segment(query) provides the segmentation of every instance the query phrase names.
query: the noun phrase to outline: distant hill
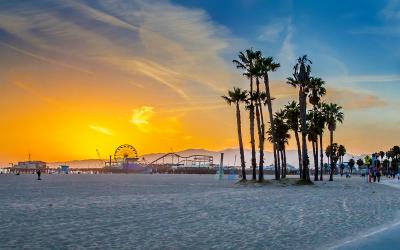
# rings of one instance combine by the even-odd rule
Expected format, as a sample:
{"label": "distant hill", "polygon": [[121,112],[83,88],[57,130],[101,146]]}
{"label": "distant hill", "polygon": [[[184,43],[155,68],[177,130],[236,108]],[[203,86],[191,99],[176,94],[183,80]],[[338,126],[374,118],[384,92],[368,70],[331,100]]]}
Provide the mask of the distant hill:
{"label": "distant hill", "polygon": [[[220,162],[220,154],[224,152],[224,165],[233,165],[240,166],[240,158],[239,149],[234,148],[230,148],[220,151],[212,151],[204,149],[188,149],[181,151],[175,153],[181,156],[187,156],[199,154],[202,155],[208,155],[213,156],[215,165]],[[88,159],[84,160],[77,160],[62,162],[52,162],[47,164],[52,167],[57,167],[64,164],[68,165],[72,168],[99,168],[103,167],[106,160],[102,161],[98,159]],[[297,168],[298,166],[297,150],[288,150],[286,154],[287,154],[287,163]],[[162,156],[167,153],[154,153],[152,154],[147,154],[140,156],[141,161],[144,159],[145,162],[149,163]],[[265,161],[264,165],[269,165],[273,163],[273,153],[266,151],[265,154]],[[246,165],[249,166],[251,157],[251,150],[245,150],[245,157]],[[344,158],[345,162],[352,158],[356,160],[359,158],[363,158],[365,155],[356,156],[356,155],[347,154]],[[311,152],[309,152],[310,160],[313,161]],[[326,163],[327,159],[324,154],[324,160]],[[236,164],[235,161],[235,155],[236,157]]]}

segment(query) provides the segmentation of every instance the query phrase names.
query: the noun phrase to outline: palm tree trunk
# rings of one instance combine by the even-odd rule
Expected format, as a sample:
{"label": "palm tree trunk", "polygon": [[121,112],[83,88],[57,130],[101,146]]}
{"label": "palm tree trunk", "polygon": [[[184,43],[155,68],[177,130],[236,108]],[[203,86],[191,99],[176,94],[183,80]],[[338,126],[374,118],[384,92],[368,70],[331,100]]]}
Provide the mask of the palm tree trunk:
{"label": "palm tree trunk", "polygon": [[[255,120],[254,113],[254,103],[252,98],[250,98],[250,133],[251,153],[251,163],[253,171],[252,174],[252,179],[255,180],[256,180],[256,157],[255,140],[254,121]],[[253,91],[253,79],[251,76],[250,81],[250,93],[252,97]]]}
{"label": "palm tree trunk", "polygon": [[[258,144],[259,148],[260,161],[262,160],[261,158],[262,152],[261,152],[262,134],[261,128],[260,115],[258,101],[256,101],[256,122],[257,126],[258,136],[259,142],[258,140],[259,146]],[[260,176],[262,179],[262,173],[260,172],[262,167],[263,166],[259,165],[259,181],[261,181]]]}
{"label": "palm tree trunk", "polygon": [[300,179],[302,176],[302,164],[301,147],[299,137],[299,135],[297,131],[295,131],[296,145],[297,143],[298,159],[299,165]]}
{"label": "palm tree trunk", "polygon": [[266,100],[268,109],[270,124],[272,133],[273,145],[274,156],[275,170],[275,179],[278,180],[280,179],[279,168],[278,170],[277,163],[277,158],[276,135],[274,123],[272,107],[272,103],[270,91],[269,86],[269,78],[268,74],[265,74],[264,77],[264,82],[266,94]]}
{"label": "palm tree trunk", "polygon": [[308,167],[309,161],[307,149],[307,141],[306,120],[306,95],[302,86],[299,90],[299,94],[300,112],[301,129],[302,141],[302,160],[303,174],[302,179],[305,180],[309,181],[310,180]]}
{"label": "palm tree trunk", "polygon": [[284,147],[283,151],[283,155],[284,165],[284,178],[286,178],[287,172],[287,168],[286,155],[286,151]]}
{"label": "palm tree trunk", "polygon": [[[315,145],[314,141],[311,141],[312,149],[313,159],[315,163]],[[315,171],[314,172],[315,174]]]}
{"label": "palm tree trunk", "polygon": [[323,179],[323,142],[322,144],[323,140],[322,135],[321,133],[319,137],[320,141],[320,162],[321,166],[320,171],[320,181],[324,180]]}
{"label": "palm tree trunk", "polygon": [[280,170],[281,172],[281,165],[280,156],[280,152],[281,151],[277,150],[277,164],[278,162],[277,168],[279,176],[278,181],[280,178],[281,174]]}
{"label": "palm tree trunk", "polygon": [[262,182],[264,179],[263,171],[264,155],[264,128],[263,130],[264,125],[262,111],[262,107],[259,95],[260,94],[259,85],[259,80],[257,76],[256,81],[256,82],[258,97],[256,101],[256,110],[257,122],[259,141],[259,182]]}
{"label": "palm tree trunk", "polygon": [[279,150],[279,156],[281,160],[281,167],[280,171],[281,175],[281,178],[284,178],[284,167],[283,154],[282,150]]}
{"label": "palm tree trunk", "polygon": [[333,143],[333,130],[330,130],[330,160],[331,168],[329,181],[333,181],[333,176],[334,166],[334,162],[332,161],[333,157],[333,151],[332,147]]}
{"label": "palm tree trunk", "polygon": [[315,166],[314,181],[318,181],[319,180],[318,177],[319,164],[318,163],[318,154],[319,150],[318,143],[318,136],[317,134],[316,141],[313,143],[315,144],[315,148],[314,161]]}
{"label": "palm tree trunk", "polygon": [[246,181],[246,175],[245,164],[244,153],[242,136],[241,123],[241,117],[239,104],[237,101],[236,106],[236,112],[237,122],[238,136],[239,144],[240,156],[241,164],[242,176],[242,180]]}

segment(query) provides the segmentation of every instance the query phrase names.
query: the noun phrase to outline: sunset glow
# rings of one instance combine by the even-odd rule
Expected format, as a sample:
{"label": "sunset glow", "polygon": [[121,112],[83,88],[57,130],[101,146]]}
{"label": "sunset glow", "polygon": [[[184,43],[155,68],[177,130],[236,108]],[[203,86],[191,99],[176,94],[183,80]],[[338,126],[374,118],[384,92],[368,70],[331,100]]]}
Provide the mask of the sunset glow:
{"label": "sunset glow", "polygon": [[[380,12],[376,13],[365,6],[365,14],[353,6],[345,13],[344,2],[328,16],[339,16],[337,22],[348,25],[339,30],[330,30],[331,22],[318,16],[305,18],[294,11],[296,3],[279,5],[279,11],[261,19],[262,13],[254,12],[254,19],[246,22],[248,34],[243,33],[244,28],[234,22],[244,12],[248,13],[258,8],[255,1],[239,1],[243,7],[194,3],[183,1],[103,1],[93,4],[82,1],[40,1],[24,3],[17,1],[4,1],[0,3],[0,106],[2,114],[0,118],[0,163],[26,160],[29,152],[34,159],[50,161],[97,158],[96,149],[105,157],[112,153],[117,146],[126,143],[134,145],[140,154],[197,148],[216,150],[237,147],[237,140],[234,108],[227,106],[220,97],[231,86],[247,87],[249,81],[231,64],[239,51],[252,46],[260,48],[267,54],[275,57],[282,66],[276,73],[272,73],[272,95],[277,98],[274,108],[278,109],[292,99],[297,99],[297,90],[285,84],[285,78],[289,76],[296,57],[307,53],[315,65],[313,71],[325,79],[328,87],[326,100],[337,102],[344,107],[345,122],[336,132],[336,139],[347,146],[348,152],[357,154],[395,145],[400,139],[397,129],[400,119],[398,110],[400,81],[399,18],[390,11],[392,1],[379,3]],[[266,12],[276,2],[263,2],[262,7]],[[356,21],[370,15],[372,23]],[[312,8],[303,6],[303,14],[312,13]],[[248,134],[244,134],[245,147],[249,147]],[[313,29],[304,26],[307,21],[316,25]],[[295,149],[295,144],[291,143],[288,149]],[[377,52],[386,55],[376,57]],[[304,23],[298,25],[300,18]],[[355,26],[360,32],[354,32]]]}

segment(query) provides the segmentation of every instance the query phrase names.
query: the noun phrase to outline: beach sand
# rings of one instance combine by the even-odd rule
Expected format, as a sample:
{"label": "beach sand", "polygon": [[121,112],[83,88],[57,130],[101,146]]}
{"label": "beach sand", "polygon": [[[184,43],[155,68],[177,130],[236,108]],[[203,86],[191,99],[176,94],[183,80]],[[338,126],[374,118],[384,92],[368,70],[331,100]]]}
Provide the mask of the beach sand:
{"label": "beach sand", "polygon": [[63,248],[70,249],[85,248],[108,249],[114,248],[121,249],[235,249],[239,248],[254,249],[327,249],[344,247],[346,242],[353,243],[364,236],[388,227],[399,220],[400,190],[384,185],[368,184],[360,177],[344,178],[336,177],[334,182],[316,182],[313,186],[253,185],[244,186],[228,180],[218,181],[214,176],[184,175],[124,175],[42,175],[42,181],[37,181],[35,175],[0,175],[0,196],[3,200],[0,204],[0,245],[2,249],[15,248],[37,249],[50,248]]}

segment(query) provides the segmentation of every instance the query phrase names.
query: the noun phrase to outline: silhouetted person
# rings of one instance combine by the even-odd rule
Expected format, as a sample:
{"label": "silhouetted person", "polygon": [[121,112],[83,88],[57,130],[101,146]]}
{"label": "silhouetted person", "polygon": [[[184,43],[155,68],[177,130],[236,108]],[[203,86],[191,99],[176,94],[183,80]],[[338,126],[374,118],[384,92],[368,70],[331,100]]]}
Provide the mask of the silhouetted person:
{"label": "silhouetted person", "polygon": [[37,173],[38,179],[39,180],[41,180],[41,172],[39,168],[36,173]]}

